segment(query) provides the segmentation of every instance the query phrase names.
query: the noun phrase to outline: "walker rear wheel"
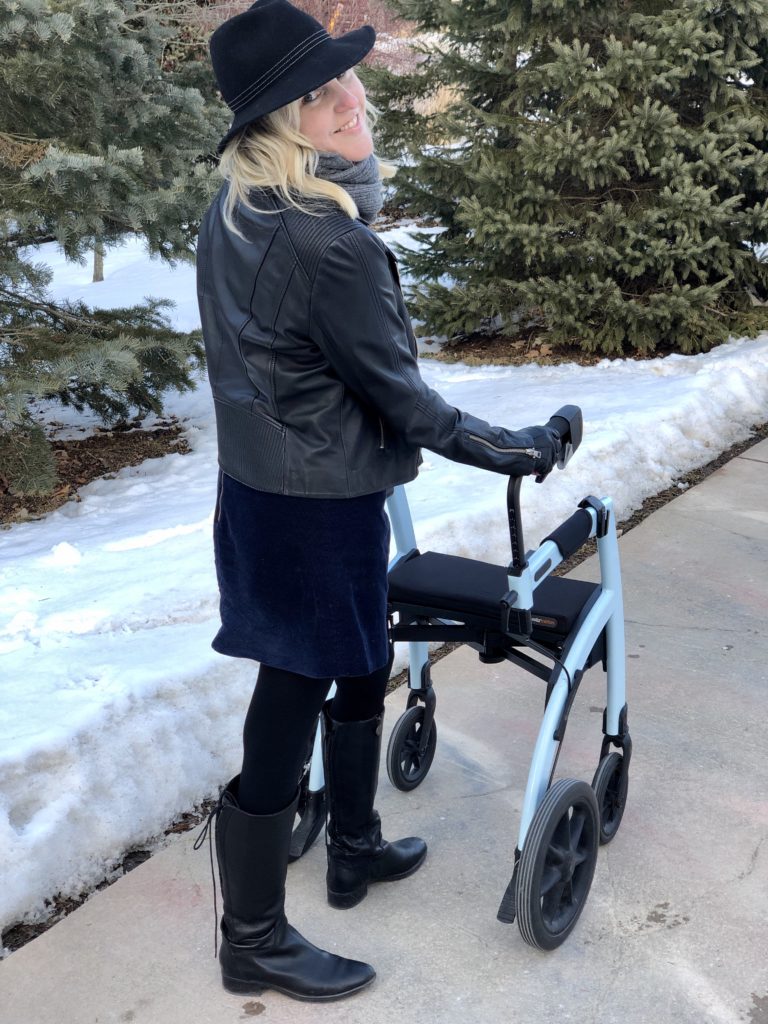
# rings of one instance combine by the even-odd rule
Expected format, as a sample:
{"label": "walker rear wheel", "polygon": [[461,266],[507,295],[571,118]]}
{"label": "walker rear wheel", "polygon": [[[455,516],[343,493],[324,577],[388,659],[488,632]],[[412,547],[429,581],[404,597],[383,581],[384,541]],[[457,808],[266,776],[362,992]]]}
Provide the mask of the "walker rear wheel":
{"label": "walker rear wheel", "polygon": [[628,790],[628,773],[625,769],[623,755],[614,751],[601,759],[592,782],[592,787],[595,793],[600,814],[600,843],[605,844],[611,841],[617,833],[625,808]]}
{"label": "walker rear wheel", "polygon": [[409,791],[419,786],[428,773],[433,760],[436,746],[437,734],[436,724],[433,720],[425,751],[420,753],[425,709],[424,705],[415,705],[406,710],[396,724],[390,737],[386,757],[388,775],[394,787],[404,791]]}
{"label": "walker rear wheel", "polygon": [[583,781],[566,779],[556,782],[545,795],[534,816],[522,849],[517,876],[516,906],[518,923],[522,937],[529,944],[543,950],[551,950],[559,946],[574,928],[586,901],[591,885],[598,853],[600,821],[597,801],[593,789]]}

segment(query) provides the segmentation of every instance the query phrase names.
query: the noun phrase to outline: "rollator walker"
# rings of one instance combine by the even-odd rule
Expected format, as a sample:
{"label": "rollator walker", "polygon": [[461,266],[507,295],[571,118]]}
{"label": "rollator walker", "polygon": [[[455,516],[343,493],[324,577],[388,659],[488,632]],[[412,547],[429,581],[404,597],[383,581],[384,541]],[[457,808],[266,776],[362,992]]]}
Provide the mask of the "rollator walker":
{"label": "rollator walker", "polygon": [[[500,903],[497,919],[508,924],[516,919],[524,941],[542,950],[553,950],[569,936],[587,900],[600,844],[610,843],[619,829],[626,801],[632,746],[627,723],[623,610],[615,515],[610,498],[584,497],[574,513],[543,540],[536,551],[525,550],[519,500],[522,477],[510,477],[506,494],[512,561],[505,567],[449,554],[418,551],[404,486],[397,486],[386,501],[397,549],[389,567],[388,611],[390,640],[409,642],[408,705],[391,733],[386,756],[388,776],[395,787],[406,792],[422,784],[430,769],[437,745],[436,698],[430,676],[429,643],[461,642],[475,649],[483,663],[511,662],[546,682],[545,707],[529,770],[511,879]],[[575,778],[552,781],[570,712],[584,673],[599,662],[608,676],[599,760],[591,785]],[[320,731],[318,727],[302,780],[298,823],[293,835],[292,860],[302,855],[313,842],[326,819]],[[600,569],[600,583],[551,576],[557,566],[581,549],[590,538],[596,538]],[[563,470],[582,440],[582,414],[577,406],[564,406],[546,424],[559,432],[564,448],[558,467]]]}

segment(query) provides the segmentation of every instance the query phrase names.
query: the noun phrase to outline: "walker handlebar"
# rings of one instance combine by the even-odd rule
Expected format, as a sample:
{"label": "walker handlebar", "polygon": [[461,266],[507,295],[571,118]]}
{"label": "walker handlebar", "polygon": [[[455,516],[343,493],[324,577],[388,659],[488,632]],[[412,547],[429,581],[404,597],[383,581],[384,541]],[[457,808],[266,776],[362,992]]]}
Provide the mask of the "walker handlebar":
{"label": "walker handlebar", "polygon": [[564,405],[549,420],[546,425],[558,434],[562,443],[562,451],[557,463],[558,469],[564,469],[570,459],[581,443],[583,435],[583,418],[581,409],[574,405]]}
{"label": "walker handlebar", "polygon": [[[546,427],[556,432],[561,440],[562,448],[556,464],[558,468],[564,469],[570,459],[581,443],[583,434],[583,417],[580,407],[573,405],[564,405],[546,422]],[[522,477],[514,476],[509,479],[507,491],[507,506],[512,558],[509,568],[511,575],[521,572],[526,563],[519,499]],[[536,482],[542,482],[547,474],[536,476]]]}

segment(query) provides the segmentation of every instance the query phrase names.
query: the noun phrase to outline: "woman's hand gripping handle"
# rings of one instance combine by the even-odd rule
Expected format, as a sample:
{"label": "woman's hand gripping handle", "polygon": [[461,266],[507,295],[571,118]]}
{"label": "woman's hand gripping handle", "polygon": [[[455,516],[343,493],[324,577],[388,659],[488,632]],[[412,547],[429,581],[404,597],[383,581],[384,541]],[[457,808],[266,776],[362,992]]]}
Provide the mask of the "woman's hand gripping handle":
{"label": "woman's hand gripping handle", "polygon": [[536,482],[541,483],[556,465],[563,470],[581,442],[583,434],[583,417],[580,407],[573,405],[562,406],[543,426],[528,427],[527,431],[533,435],[536,447],[542,454],[536,465]]}

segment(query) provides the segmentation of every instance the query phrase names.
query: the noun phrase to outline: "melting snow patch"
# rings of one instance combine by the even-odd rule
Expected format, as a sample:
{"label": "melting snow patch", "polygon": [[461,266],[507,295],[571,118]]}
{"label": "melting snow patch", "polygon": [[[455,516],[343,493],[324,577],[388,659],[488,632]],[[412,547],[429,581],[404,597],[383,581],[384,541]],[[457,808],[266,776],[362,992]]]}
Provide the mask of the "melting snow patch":
{"label": "melting snow patch", "polygon": [[82,553],[74,545],[64,541],[53,546],[49,555],[39,558],[39,565],[49,568],[64,568],[76,566],[82,561]]}
{"label": "melting snow patch", "polygon": [[208,515],[202,522],[176,526],[164,529],[157,529],[149,531],[140,536],[127,538],[114,542],[107,542],[102,546],[102,550],[109,552],[125,551],[153,547],[175,537],[185,536],[203,531],[210,528],[212,523],[212,515]]}

